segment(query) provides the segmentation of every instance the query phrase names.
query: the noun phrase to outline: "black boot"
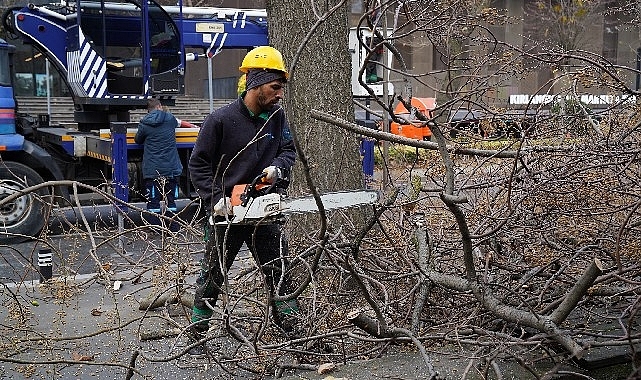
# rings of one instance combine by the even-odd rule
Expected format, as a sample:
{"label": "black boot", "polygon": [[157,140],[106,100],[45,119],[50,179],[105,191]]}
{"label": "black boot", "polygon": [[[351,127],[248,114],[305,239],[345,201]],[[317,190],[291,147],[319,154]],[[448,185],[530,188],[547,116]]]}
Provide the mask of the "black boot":
{"label": "black boot", "polygon": [[290,339],[295,339],[300,338],[304,335],[299,326],[300,318],[300,314],[297,301],[295,298],[294,300],[274,302],[273,313],[274,322],[285,334]]}
{"label": "black boot", "polygon": [[[202,327],[201,324],[196,324],[196,325],[189,327],[188,334],[189,340],[188,344],[191,345],[202,340],[206,338],[207,326]],[[187,351],[190,355],[197,356],[203,356],[207,354],[207,349],[206,342],[196,344]]]}

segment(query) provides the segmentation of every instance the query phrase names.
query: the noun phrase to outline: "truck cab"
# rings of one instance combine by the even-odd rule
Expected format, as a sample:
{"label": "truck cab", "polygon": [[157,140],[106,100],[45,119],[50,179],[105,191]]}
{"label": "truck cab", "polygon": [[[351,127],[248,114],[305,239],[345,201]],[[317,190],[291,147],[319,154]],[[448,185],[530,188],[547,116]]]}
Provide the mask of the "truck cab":
{"label": "truck cab", "polygon": [[52,179],[56,176],[63,177],[44,149],[26,139],[22,134],[17,132],[17,123],[24,122],[17,114],[13,86],[13,75],[12,54],[15,46],[9,44],[4,40],[0,39],[0,153],[1,157],[0,174],[0,201],[5,201],[0,207],[0,231],[8,234],[0,237],[0,241],[7,243],[23,240],[19,235],[30,235],[35,231],[40,231],[44,225],[43,210],[43,200],[51,194],[45,186],[33,191],[30,195],[18,196],[24,189],[41,184],[47,179]]}
{"label": "truck cab", "polygon": [[[10,243],[22,241],[38,234],[44,226],[46,208],[67,205],[69,186],[62,184],[55,186],[43,186],[48,181],[72,180],[111,191],[128,202],[130,185],[134,195],[141,165],[141,147],[123,138],[116,153],[113,136],[99,133],[115,125],[135,127],[130,121],[130,111],[145,108],[148,98],[157,97],[166,105],[172,105],[176,97],[184,94],[184,73],[185,56],[179,28],[174,18],[153,0],[140,3],[122,0],[112,2],[76,0],[68,2],[10,7],[4,11],[2,21],[7,31],[38,50],[64,80],[74,102],[74,125],[40,125],[35,117],[29,116],[25,105],[15,102],[12,63],[13,47],[4,41],[0,45],[0,221],[0,243]],[[190,143],[180,147],[184,160],[188,159]],[[184,184],[190,183],[185,173]]]}
{"label": "truck cab", "polygon": [[148,97],[160,97],[169,105],[173,98],[184,94],[184,56],[178,27],[170,15],[159,5],[153,1],[137,3],[123,0],[112,2],[89,0],[75,0],[63,6],[33,5],[13,8],[6,12],[3,22],[10,32],[22,37],[25,42],[34,46],[43,54],[66,82],[73,97],[76,108],[74,114],[79,130],[86,131],[104,128],[111,121],[127,122],[130,110],[144,108]]}

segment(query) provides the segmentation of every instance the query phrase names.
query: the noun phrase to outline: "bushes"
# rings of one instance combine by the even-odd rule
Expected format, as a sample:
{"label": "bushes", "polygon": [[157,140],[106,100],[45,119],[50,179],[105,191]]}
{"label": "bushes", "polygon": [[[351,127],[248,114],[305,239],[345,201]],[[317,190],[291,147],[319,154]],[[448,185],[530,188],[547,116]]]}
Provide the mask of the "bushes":
{"label": "bushes", "polygon": [[[416,148],[402,145],[390,144],[388,151],[388,156],[389,164],[393,165],[418,164],[439,159],[438,152],[431,150]],[[376,145],[375,152],[375,165],[379,166],[383,165],[382,148],[380,145]]]}

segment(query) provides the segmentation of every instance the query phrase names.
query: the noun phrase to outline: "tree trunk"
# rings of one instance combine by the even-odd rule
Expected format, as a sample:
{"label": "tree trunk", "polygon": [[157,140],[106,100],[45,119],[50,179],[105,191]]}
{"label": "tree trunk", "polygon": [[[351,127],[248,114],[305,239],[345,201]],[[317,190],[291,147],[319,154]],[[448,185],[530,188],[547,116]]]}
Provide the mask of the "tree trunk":
{"label": "tree trunk", "polygon": [[[351,59],[348,49],[348,3],[343,4],[331,14],[326,13],[335,6],[335,2],[278,1],[268,0],[266,6],[269,22],[269,38],[272,45],[283,53],[290,75],[290,80],[284,102],[286,112],[299,145],[299,156],[304,155],[308,161],[311,179],[320,192],[361,188],[363,181],[360,153],[360,136],[343,131],[327,123],[314,120],[310,115],[311,109],[319,109],[352,121],[354,120],[354,109],[351,96]],[[302,160],[297,160],[290,192],[292,196],[308,190]],[[306,37],[317,23],[317,27],[307,41]],[[300,48],[300,55],[295,55]]]}

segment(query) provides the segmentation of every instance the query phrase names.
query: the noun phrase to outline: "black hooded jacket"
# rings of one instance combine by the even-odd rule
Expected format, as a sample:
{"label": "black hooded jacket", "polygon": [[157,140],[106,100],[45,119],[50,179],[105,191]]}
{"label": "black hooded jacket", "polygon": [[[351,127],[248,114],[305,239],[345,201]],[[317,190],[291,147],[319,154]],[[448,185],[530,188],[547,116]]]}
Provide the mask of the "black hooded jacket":
{"label": "black hooded jacket", "polygon": [[212,112],[203,123],[189,162],[189,170],[192,183],[208,210],[222,198],[223,194],[230,196],[234,186],[238,184],[248,184],[268,166],[276,166],[290,171],[296,157],[295,147],[284,111],[280,106],[276,106],[270,111],[268,121],[258,116],[253,116],[244,104],[243,100],[240,98],[233,102]]}

